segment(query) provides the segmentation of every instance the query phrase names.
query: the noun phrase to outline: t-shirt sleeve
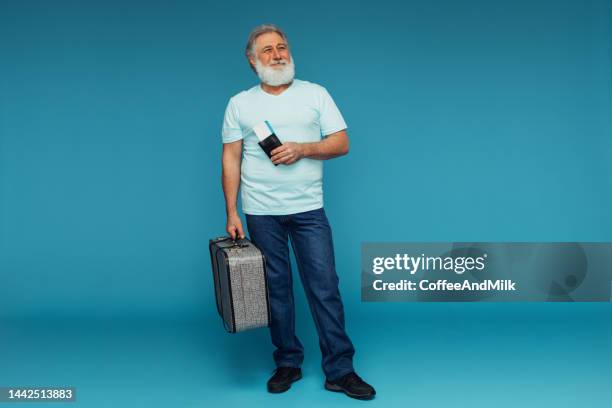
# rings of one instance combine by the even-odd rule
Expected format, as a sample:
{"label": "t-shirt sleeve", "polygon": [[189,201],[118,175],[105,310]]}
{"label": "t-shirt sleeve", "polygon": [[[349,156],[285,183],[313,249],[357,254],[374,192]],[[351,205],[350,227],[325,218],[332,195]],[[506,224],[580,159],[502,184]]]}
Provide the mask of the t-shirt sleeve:
{"label": "t-shirt sleeve", "polygon": [[238,116],[238,112],[233,98],[231,98],[226,108],[222,128],[222,143],[229,143],[237,141],[243,139],[242,131],[239,123]]}
{"label": "t-shirt sleeve", "polygon": [[319,120],[321,132],[321,136],[323,137],[347,128],[347,126],[339,110],[328,91],[323,87],[321,87],[320,98],[320,103]]}

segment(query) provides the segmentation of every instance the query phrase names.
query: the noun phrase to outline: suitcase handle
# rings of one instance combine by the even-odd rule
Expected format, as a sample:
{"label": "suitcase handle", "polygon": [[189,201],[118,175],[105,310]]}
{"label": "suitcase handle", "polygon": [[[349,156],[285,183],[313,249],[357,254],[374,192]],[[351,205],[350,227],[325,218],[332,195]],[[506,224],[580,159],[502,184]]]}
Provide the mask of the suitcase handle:
{"label": "suitcase handle", "polygon": [[247,240],[245,239],[241,239],[239,238],[233,239],[230,237],[221,237],[216,239],[218,243],[219,242],[230,240],[232,240],[232,247],[237,247],[241,248],[248,247],[248,245],[245,241]]}
{"label": "suitcase handle", "polygon": [[244,248],[249,246],[248,244],[239,238],[234,240],[233,241],[233,247],[235,247]]}

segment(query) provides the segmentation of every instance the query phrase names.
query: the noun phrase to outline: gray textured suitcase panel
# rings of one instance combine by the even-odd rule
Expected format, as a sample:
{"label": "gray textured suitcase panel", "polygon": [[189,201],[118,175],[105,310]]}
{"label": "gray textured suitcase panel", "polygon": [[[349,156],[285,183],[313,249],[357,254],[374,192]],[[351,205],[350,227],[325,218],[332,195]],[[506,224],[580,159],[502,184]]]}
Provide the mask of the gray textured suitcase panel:
{"label": "gray textured suitcase panel", "polygon": [[[260,252],[256,247],[251,246],[246,248],[230,249],[225,250],[229,257],[230,276],[234,309],[235,325],[235,331],[241,331],[258,327],[267,326],[268,322],[268,309],[266,291],[265,272],[264,270],[263,259]],[[240,252],[234,257],[234,252]]]}
{"label": "gray textured suitcase panel", "polygon": [[269,325],[269,311],[268,296],[266,280],[265,261],[261,251],[248,240],[240,240],[237,245],[230,239],[218,239],[210,241],[210,249],[212,260],[215,285],[215,294],[219,313],[223,319],[227,330],[231,332],[237,332],[259,327],[265,327]]}

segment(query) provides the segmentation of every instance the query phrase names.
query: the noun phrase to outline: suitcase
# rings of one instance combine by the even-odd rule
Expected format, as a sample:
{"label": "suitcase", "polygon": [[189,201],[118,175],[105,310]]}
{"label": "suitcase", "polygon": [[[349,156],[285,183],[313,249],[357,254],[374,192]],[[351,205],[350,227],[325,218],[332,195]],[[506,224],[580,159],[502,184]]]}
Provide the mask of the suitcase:
{"label": "suitcase", "polygon": [[220,237],[209,241],[217,310],[222,319],[225,328],[228,332],[233,333],[260,327],[269,327],[270,323],[269,297],[267,283],[265,258],[260,250],[247,239],[241,239],[233,240],[229,237]]}

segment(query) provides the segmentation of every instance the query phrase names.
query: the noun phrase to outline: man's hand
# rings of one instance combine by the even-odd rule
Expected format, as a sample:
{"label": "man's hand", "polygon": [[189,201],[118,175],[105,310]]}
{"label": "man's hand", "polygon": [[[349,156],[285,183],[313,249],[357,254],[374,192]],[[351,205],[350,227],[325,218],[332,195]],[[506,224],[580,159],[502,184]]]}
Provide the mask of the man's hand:
{"label": "man's hand", "polygon": [[323,140],[318,142],[304,143],[286,142],[281,146],[273,150],[271,159],[274,164],[291,164],[303,158],[326,160],[347,154],[349,150],[349,144],[348,135],[345,129],[326,135]]}
{"label": "man's hand", "polygon": [[245,236],[241,220],[237,213],[233,213],[227,216],[227,223],[226,230],[229,235],[234,239],[238,238],[245,238]]}
{"label": "man's hand", "polygon": [[304,157],[304,149],[302,144],[294,142],[285,142],[280,146],[271,151],[271,159],[274,164],[290,164],[294,163]]}

